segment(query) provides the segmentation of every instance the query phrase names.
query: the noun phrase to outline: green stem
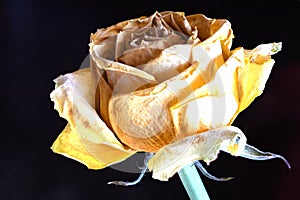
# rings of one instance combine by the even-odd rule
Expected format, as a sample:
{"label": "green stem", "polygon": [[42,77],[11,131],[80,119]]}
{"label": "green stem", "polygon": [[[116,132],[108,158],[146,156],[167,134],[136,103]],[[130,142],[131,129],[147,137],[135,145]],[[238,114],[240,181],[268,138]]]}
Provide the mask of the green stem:
{"label": "green stem", "polygon": [[207,192],[199,175],[197,170],[194,165],[195,164],[188,164],[178,172],[180,178],[191,200],[210,200],[210,199]]}

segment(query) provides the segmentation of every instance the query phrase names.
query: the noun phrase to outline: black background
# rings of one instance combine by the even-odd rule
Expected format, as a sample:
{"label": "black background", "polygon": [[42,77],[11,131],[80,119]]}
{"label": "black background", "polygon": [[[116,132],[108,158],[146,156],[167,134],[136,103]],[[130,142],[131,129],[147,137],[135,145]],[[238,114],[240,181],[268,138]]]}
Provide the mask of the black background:
{"label": "black background", "polygon": [[77,70],[88,53],[89,36],[99,28],[106,27],[124,20],[152,14],[156,11],[184,11],[186,15],[200,13],[212,18],[226,18],[231,22],[234,33],[233,48],[240,46],[250,49],[262,43],[281,41],[283,45],[282,51],[273,56],[276,62],[263,95],[256,99],[250,107],[240,114],[234,124],[245,132],[249,143],[261,149],[283,155],[291,163],[292,169],[288,169],[280,159],[265,161],[254,161],[232,156],[222,153],[207,169],[216,176],[234,176],[236,179],[226,182],[217,182],[203,177],[206,188],[212,200],[227,199],[296,199],[299,194],[300,166],[299,151],[299,126],[300,122],[299,93],[300,64],[299,53],[299,30],[300,10],[299,1],[246,1],[198,0],[172,1],[168,0],[138,1],[97,1],[93,0],[71,1],[60,1],[0,0],[0,38],[1,50],[0,54],[1,106],[0,153],[1,157],[0,172],[0,198],[7,200],[13,199],[63,200],[102,199],[188,199],[180,180],[176,174],[167,182],[162,182],[152,179],[149,172],[139,185],[132,187],[119,187],[105,184],[112,180],[134,180],[138,174],[125,173],[109,168],[97,171],[89,170],[82,164],[54,153],[49,148],[67,122],[58,116],[49,97],[49,93],[54,89],[53,79],[59,75]]}

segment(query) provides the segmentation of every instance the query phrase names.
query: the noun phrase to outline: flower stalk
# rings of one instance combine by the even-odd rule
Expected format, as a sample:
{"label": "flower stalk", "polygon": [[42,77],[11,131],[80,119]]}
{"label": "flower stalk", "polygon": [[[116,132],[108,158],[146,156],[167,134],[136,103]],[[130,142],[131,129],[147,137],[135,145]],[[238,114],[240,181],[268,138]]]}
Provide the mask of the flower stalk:
{"label": "flower stalk", "polygon": [[190,199],[193,200],[210,200],[210,199],[202,181],[194,164],[189,164],[184,167],[178,172],[180,178],[183,184],[185,189],[188,194]]}

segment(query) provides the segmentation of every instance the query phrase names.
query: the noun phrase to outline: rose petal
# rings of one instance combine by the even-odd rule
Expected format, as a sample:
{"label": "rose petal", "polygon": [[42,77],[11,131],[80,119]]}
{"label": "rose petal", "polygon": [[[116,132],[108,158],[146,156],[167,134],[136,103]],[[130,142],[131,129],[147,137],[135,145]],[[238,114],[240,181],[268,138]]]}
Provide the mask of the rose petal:
{"label": "rose petal", "polygon": [[104,40],[105,40],[109,38],[114,38],[114,42],[115,42],[116,36],[123,28],[124,27],[128,24],[130,20],[126,20],[128,21],[123,21],[109,27],[105,28],[97,29],[96,33],[92,34],[91,33],[90,39],[91,43],[95,45],[101,44],[100,43]]}
{"label": "rose petal", "polygon": [[221,150],[225,150],[229,153],[233,155],[239,155],[243,150],[246,144],[246,138],[240,129],[235,127],[229,126],[215,129],[199,134],[187,137],[174,143],[167,145],[162,148],[149,160],[148,165],[148,169],[153,172],[152,176],[154,179],[158,179],[162,181],[167,181],[171,177],[183,167],[188,164],[198,160],[203,160],[208,164],[216,159],[218,154]]}
{"label": "rose petal", "polygon": [[153,172],[152,177],[159,180],[166,181],[176,173],[181,170],[181,168],[198,160],[202,160],[208,164],[216,159],[221,150],[234,156],[239,156],[254,160],[267,160],[277,158],[282,159],[290,169],[290,165],[286,159],[280,155],[268,152],[261,151],[254,147],[247,144],[247,140],[243,132],[239,128],[231,126],[216,128],[203,133],[187,137],[174,143],[167,145],[158,151],[148,162],[148,169]]}
{"label": "rose petal", "polygon": [[173,121],[176,131],[177,139],[181,139],[183,137],[203,132],[217,127],[229,125],[233,117],[236,113],[239,105],[236,70],[243,64],[240,60],[243,58],[243,49],[236,51],[217,71],[216,73],[210,76],[215,76],[212,80],[203,86],[198,88],[191,93],[186,98],[170,108],[172,115]]}
{"label": "rose petal", "polygon": [[202,86],[204,83],[201,79],[201,72],[198,68],[203,66],[196,63],[178,75],[153,87],[128,93],[118,93],[111,98],[109,104],[109,113],[110,121],[115,132],[122,142],[136,150],[148,151],[152,152],[167,144],[173,140],[175,136],[170,111],[169,113],[169,108],[185,98],[197,88]]}
{"label": "rose petal", "polygon": [[236,112],[238,108],[238,104],[235,97],[231,94],[225,94],[221,96],[208,96],[199,98],[181,106],[181,107],[174,109],[170,108],[172,115],[173,123],[176,130],[176,140],[181,139],[187,136],[196,134],[212,129],[229,124],[232,118]]}
{"label": "rose petal", "polygon": [[267,44],[260,45],[254,49],[250,51],[251,50],[245,50],[245,65],[238,69],[239,95],[239,99],[240,103],[239,112],[240,112],[250,105],[253,100],[258,96],[262,94],[266,83],[268,79],[275,61],[271,59],[271,55],[272,55],[281,49],[281,43],[273,43]]}
{"label": "rose petal", "polygon": [[92,60],[90,61],[95,63],[99,69],[107,70],[115,72],[120,72],[133,75],[144,79],[149,82],[151,82],[155,83],[156,81],[154,77],[150,74],[134,67],[124,64],[106,59],[100,54],[103,50],[102,51],[103,46],[99,45],[95,45],[91,44],[90,47],[90,55]]}
{"label": "rose petal", "polygon": [[207,83],[212,78],[217,70],[224,62],[222,51],[222,47],[219,41],[215,41],[211,43],[201,43],[194,45],[189,44],[177,45],[164,49],[159,56],[145,64],[138,66],[138,68],[149,73],[154,76],[159,83],[167,80],[177,75],[183,71],[188,67],[198,61],[198,70],[202,77]]}
{"label": "rose petal", "polygon": [[114,95],[112,97],[109,104],[109,115],[112,126],[119,139],[127,145],[136,150],[150,152],[155,151],[172,140],[173,135],[172,122],[168,108],[168,103],[172,104],[172,101],[176,101],[176,97],[169,91],[165,89],[164,85],[159,85],[162,87],[154,87],[130,93],[122,93]]}
{"label": "rose petal", "polygon": [[105,72],[103,69],[99,69],[95,64],[95,63],[91,61],[91,57],[90,59],[90,65],[93,88],[96,88],[95,95],[95,109],[97,113],[98,113],[109,128],[111,128],[111,125],[109,120],[108,111],[108,107],[109,99],[111,98],[112,94],[112,88],[109,86],[104,77],[105,76]]}
{"label": "rose petal", "polygon": [[182,45],[175,45],[171,47],[164,49],[160,54],[160,55],[155,58],[144,64],[137,67],[142,70],[147,72],[155,77],[156,81],[160,83],[173,77],[179,74],[180,73],[189,66],[191,65],[191,51],[193,46],[190,44],[186,44]]}
{"label": "rose petal", "polygon": [[233,121],[239,112],[246,108],[255,98],[261,94],[271,71],[274,62],[270,57],[271,53],[274,53],[273,49],[281,49],[275,44],[268,44],[264,45],[261,45],[253,50],[245,50],[242,48],[238,48],[233,51],[231,56],[226,61],[218,70],[215,75],[214,79],[210,82],[197,89],[187,97],[171,108],[171,110],[173,117],[173,122],[179,139],[186,135],[191,135],[205,131],[211,128],[215,128],[222,125],[230,125]]}
{"label": "rose petal", "polygon": [[61,154],[84,164],[85,165],[90,169],[99,169],[103,168],[107,166],[107,164],[96,159],[87,151],[80,138],[78,134],[74,131],[72,131],[70,125],[68,124],[55,141],[51,147],[52,150],[56,153]]}
{"label": "rose petal", "polygon": [[[116,61],[128,65],[135,67],[136,67],[142,64],[146,63],[151,60],[158,56],[164,48],[158,46],[168,46],[166,45],[160,45],[158,41],[156,44],[153,44],[151,45],[155,47],[151,47],[149,44],[149,48],[138,48],[125,51],[123,54],[117,57]],[[147,44],[144,45],[147,46]]]}
{"label": "rose petal", "polygon": [[175,31],[181,32],[187,35],[191,35],[192,33],[192,28],[189,23],[185,16],[184,12],[178,12],[164,11],[166,12],[161,12],[161,14],[163,17],[163,18],[168,25],[172,27],[172,29],[177,30]]}
{"label": "rose petal", "polygon": [[[95,110],[94,102],[95,94],[95,88],[92,83],[91,79],[90,68],[85,68],[72,73],[61,76],[55,79],[56,85],[55,90],[50,95],[51,99],[54,103],[55,109],[59,112],[60,116],[64,118],[68,121],[72,134],[77,133],[81,141],[87,152],[101,163],[109,165],[123,160],[136,152],[127,148],[122,145],[103,121],[99,117]],[[61,149],[65,149],[63,143],[56,143],[56,148],[57,150],[61,144]],[[75,138],[73,137],[61,137],[64,138]],[[64,155],[68,154],[67,149]],[[63,134],[69,133],[67,130]],[[85,160],[80,160],[84,163],[85,163]]]}
{"label": "rose petal", "polygon": [[224,19],[213,19],[209,18],[202,14],[197,14],[193,15],[187,16],[187,19],[192,27],[196,27],[198,31],[198,36],[202,42],[203,43],[211,43],[215,41],[220,41],[222,45],[224,58],[225,58],[226,60],[229,55],[230,49],[232,44],[232,40],[234,36],[231,28],[231,24],[228,20]]}
{"label": "rose petal", "polygon": [[164,13],[155,12],[151,17],[140,20],[144,22],[141,26],[139,23],[140,19],[134,19],[129,22],[120,32],[117,37],[116,48],[116,60],[132,66],[137,66],[143,64],[147,62],[158,55],[164,49],[176,44],[184,44],[192,33],[191,28],[183,13],[177,12],[162,12]]}
{"label": "rose petal", "polygon": [[[124,52],[128,53],[130,59],[134,59],[138,58],[138,61],[143,60],[150,61],[158,55],[149,43],[145,44],[143,48],[135,46],[133,49],[123,46],[129,44],[123,40],[135,41],[135,36],[133,39],[131,34],[141,35],[145,34],[136,34],[136,32],[140,33],[143,29],[147,30],[153,26],[161,26],[171,30],[172,29],[188,35],[198,41],[194,36],[195,33],[199,33],[200,38],[207,41],[201,42],[202,47],[208,48],[207,44],[218,42],[220,41],[222,52],[217,51],[218,55],[226,58],[226,55],[229,51],[233,37],[230,23],[226,20],[217,20],[208,18],[201,14],[193,15],[185,17],[183,12],[164,12],[160,13],[156,12],[151,17],[143,17],[126,21],[110,27],[106,29],[101,29],[91,36],[90,52],[93,59],[101,69],[109,70],[108,76],[116,72],[130,74],[140,77],[155,84],[155,78],[149,73],[130,66],[113,61],[111,53],[115,51],[116,53],[115,57],[120,58],[125,56]],[[169,46],[156,44],[153,46],[157,49],[162,50]],[[174,39],[164,39],[161,41],[174,43]],[[158,83],[168,79],[159,77]],[[138,65],[135,61],[127,63],[127,64]],[[173,72],[167,73],[169,76],[173,75],[174,69]],[[178,70],[182,71],[182,65],[180,65]],[[199,61],[199,60],[195,59],[189,62]],[[143,42],[138,44],[143,46]],[[128,49],[132,49],[131,54]],[[145,56],[149,54],[154,56]],[[115,42],[118,40],[123,42]],[[154,76],[160,73],[155,73]],[[186,67],[184,64],[183,69]],[[162,65],[160,68],[164,68]],[[175,42],[176,45],[177,38]],[[133,52],[135,56],[132,55]]]}

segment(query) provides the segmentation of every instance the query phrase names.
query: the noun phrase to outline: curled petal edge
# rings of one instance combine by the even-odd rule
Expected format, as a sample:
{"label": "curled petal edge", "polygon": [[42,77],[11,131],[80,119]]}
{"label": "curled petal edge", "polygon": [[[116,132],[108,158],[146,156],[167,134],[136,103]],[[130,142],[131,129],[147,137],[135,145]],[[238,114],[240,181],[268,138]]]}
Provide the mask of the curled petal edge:
{"label": "curled petal edge", "polygon": [[280,158],[284,160],[289,168],[289,164],[282,156],[275,154],[261,151],[247,144],[245,135],[239,128],[232,126],[225,126],[199,134],[187,137],[174,143],[168,145],[159,150],[148,162],[148,169],[153,172],[152,177],[162,181],[166,181],[187,164],[192,163],[198,160],[202,160],[208,164],[216,159],[220,151],[226,152],[234,156],[239,156],[254,160],[266,160],[276,158]]}

